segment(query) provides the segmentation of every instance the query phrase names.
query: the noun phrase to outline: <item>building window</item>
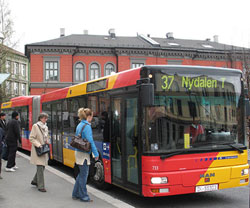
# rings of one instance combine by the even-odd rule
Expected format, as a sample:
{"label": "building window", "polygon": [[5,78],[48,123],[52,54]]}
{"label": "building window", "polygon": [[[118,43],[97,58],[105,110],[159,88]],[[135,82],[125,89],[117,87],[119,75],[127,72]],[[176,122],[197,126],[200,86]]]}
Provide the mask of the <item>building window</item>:
{"label": "building window", "polygon": [[144,66],[144,63],[132,63],[132,68],[136,68]]}
{"label": "building window", "polygon": [[18,75],[19,73],[19,64],[15,62],[14,65],[14,75]]}
{"label": "building window", "polygon": [[11,72],[11,62],[7,60],[6,63],[6,72],[9,73]]}
{"label": "building window", "polygon": [[113,64],[111,63],[109,63],[105,65],[105,70],[104,75],[106,76],[111,74],[111,72],[115,72],[115,68]]}
{"label": "building window", "polygon": [[58,62],[56,61],[45,61],[45,81],[58,81]]}
{"label": "building window", "polygon": [[85,81],[85,66],[81,63],[77,63],[75,66],[75,81],[77,82],[81,81]]}
{"label": "building window", "polygon": [[21,75],[25,77],[26,75],[26,65],[25,64],[21,64]]}
{"label": "building window", "polygon": [[10,81],[6,81],[6,94],[11,94],[11,82]]}
{"label": "building window", "polygon": [[19,94],[19,87],[17,82],[14,82],[14,94],[17,95]]}
{"label": "building window", "polygon": [[100,68],[98,64],[96,63],[92,63],[90,66],[90,80],[96,79],[100,77]]}
{"label": "building window", "polygon": [[22,95],[26,95],[26,84],[21,84],[21,87]]}

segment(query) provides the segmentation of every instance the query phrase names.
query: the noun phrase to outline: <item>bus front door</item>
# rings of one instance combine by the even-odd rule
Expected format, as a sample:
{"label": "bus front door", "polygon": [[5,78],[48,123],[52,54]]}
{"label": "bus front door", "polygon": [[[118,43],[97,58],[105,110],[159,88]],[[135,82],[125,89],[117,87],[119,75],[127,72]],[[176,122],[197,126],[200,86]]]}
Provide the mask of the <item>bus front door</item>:
{"label": "bus front door", "polygon": [[53,159],[57,160],[55,161],[63,162],[63,148],[62,131],[62,124],[61,126],[62,120],[62,111],[61,109],[62,107],[61,103],[56,103],[52,104],[52,149]]}
{"label": "bus front door", "polygon": [[132,96],[125,96],[127,97],[112,98],[112,139],[111,143],[112,159],[112,180],[113,182],[134,190],[138,187],[138,128],[137,124],[138,120],[138,115],[137,98]]}

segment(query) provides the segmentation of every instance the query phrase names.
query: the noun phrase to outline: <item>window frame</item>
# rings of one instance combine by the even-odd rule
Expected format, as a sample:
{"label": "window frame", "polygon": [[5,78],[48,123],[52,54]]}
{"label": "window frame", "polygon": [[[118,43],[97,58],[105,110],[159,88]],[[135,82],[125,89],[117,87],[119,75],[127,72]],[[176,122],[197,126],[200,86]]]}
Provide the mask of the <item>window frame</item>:
{"label": "window frame", "polygon": [[[85,63],[81,62],[82,61],[77,61],[74,65],[73,77],[73,81],[76,82],[85,82],[86,80],[86,67]],[[83,80],[80,80],[80,76],[79,75],[79,80],[76,80],[76,68],[77,64],[82,64],[83,68]]]}
{"label": "window frame", "polygon": [[116,72],[116,68],[115,64],[111,62],[107,62],[104,67],[104,76],[108,76],[109,75],[113,72],[110,72],[110,74],[107,74],[107,68],[105,68],[109,65],[113,65],[114,69],[113,67],[115,74]]}
{"label": "window frame", "polygon": [[[52,56],[50,57],[43,57],[43,81],[45,82],[52,83],[56,83],[60,82],[60,57],[56,57]],[[55,62],[53,63],[57,62],[57,80],[52,80],[48,79],[47,81],[46,76],[46,62],[49,62],[50,65],[51,62]],[[55,70],[53,69],[52,68],[53,72],[53,74]],[[49,76],[50,74],[50,68],[49,70]]]}
{"label": "window frame", "polygon": [[[89,80],[92,80],[97,79],[101,77],[101,65],[97,62],[92,62],[91,64],[90,62],[89,69]],[[94,63],[95,64],[98,66],[98,77],[93,77],[95,78],[91,79],[91,71],[92,71],[91,67]]]}

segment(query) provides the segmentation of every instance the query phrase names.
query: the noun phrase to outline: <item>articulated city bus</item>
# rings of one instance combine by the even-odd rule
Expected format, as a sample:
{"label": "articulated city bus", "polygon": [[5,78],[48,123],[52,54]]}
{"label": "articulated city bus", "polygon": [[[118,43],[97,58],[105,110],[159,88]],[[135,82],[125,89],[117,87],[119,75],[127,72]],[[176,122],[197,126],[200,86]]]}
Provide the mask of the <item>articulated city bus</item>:
{"label": "articulated city bus", "polygon": [[[93,162],[96,172],[90,177],[97,187],[104,188],[111,184],[118,186],[137,194],[147,197],[164,196],[217,190],[248,185],[249,179],[246,142],[245,135],[245,114],[242,75],[240,70],[224,68],[188,66],[144,66],[140,68],[129,70],[72,86],[41,95],[40,104],[40,110],[49,114],[48,125],[51,137],[52,149],[51,158],[71,167],[75,166],[74,149],[69,145],[78,123],[77,112],[80,107],[87,107],[93,109],[94,117],[91,124],[93,131],[93,136],[100,155],[100,160]],[[2,108],[10,110],[3,103]]]}
{"label": "articulated city bus", "polygon": [[29,134],[31,130],[33,123],[37,121],[38,115],[40,111],[39,106],[40,108],[40,96],[21,96],[19,97],[13,98],[8,102],[3,103],[1,107],[1,110],[6,113],[6,119],[7,123],[11,118],[11,115],[13,111],[15,111],[19,113],[20,120],[21,134],[21,144],[18,145],[23,149],[31,151],[31,144],[29,141]]}

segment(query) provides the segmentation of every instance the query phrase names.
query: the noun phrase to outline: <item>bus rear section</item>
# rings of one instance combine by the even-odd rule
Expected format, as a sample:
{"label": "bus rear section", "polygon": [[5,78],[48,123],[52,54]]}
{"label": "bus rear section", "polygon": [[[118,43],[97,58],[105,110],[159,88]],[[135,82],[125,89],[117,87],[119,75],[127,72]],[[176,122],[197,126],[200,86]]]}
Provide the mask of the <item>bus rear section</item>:
{"label": "bus rear section", "polygon": [[[154,94],[151,90],[147,92],[151,94],[146,96],[147,89],[143,91],[143,97],[141,98],[142,110],[142,123],[141,128],[142,148],[142,160],[141,165],[142,187],[141,194],[146,197],[163,196],[181,194],[205,192],[248,185],[249,175],[249,169],[245,136],[245,115],[242,76],[240,71],[231,69],[206,67],[158,66],[150,66],[142,69],[142,78],[148,78],[148,83],[153,84]],[[152,94],[152,101],[148,99]]]}

